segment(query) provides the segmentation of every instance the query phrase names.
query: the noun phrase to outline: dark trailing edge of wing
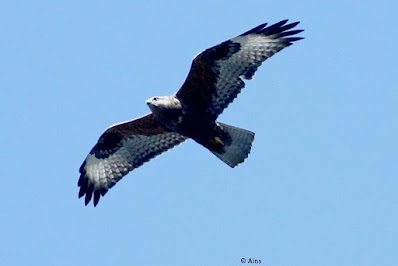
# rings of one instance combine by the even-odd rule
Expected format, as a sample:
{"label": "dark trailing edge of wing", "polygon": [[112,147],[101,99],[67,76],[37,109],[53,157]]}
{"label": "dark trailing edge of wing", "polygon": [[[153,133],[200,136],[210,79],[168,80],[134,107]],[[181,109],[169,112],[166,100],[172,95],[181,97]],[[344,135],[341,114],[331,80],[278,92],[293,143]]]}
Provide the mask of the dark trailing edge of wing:
{"label": "dark trailing edge of wing", "polygon": [[[296,22],[288,24],[285,24],[289,21],[286,19],[267,27],[267,23],[262,24],[240,35],[241,36],[243,36],[251,34],[260,34],[269,36],[272,35],[277,35],[277,38],[280,38],[288,36],[294,35],[303,31],[304,30],[296,30],[288,31],[298,25],[301,22]],[[302,37],[290,37],[288,38],[283,38],[283,40],[289,45],[293,44],[292,43],[292,42],[297,41],[303,39]]]}

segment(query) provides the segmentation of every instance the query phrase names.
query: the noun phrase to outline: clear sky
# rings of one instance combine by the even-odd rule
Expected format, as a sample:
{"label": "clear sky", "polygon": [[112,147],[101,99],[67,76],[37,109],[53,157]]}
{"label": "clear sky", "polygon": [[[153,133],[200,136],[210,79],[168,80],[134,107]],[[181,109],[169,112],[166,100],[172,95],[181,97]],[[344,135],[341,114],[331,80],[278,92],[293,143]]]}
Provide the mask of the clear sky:
{"label": "clear sky", "polygon": [[[2,1],[0,8],[0,114],[1,129],[0,261],[2,265],[241,265],[241,258],[261,260],[262,265],[398,265],[398,72],[397,1],[314,1],[141,1],[102,1]],[[96,208],[77,198],[78,168],[100,135],[109,125],[149,113],[145,100],[151,96],[172,94],[180,87],[188,72],[193,57],[202,50],[228,39],[264,22],[274,23],[286,18],[299,22],[305,38],[266,61],[239,96],[220,117],[220,121],[254,131],[256,136],[249,159],[235,169],[230,168],[201,146],[189,141],[162,155],[129,174],[107,193]]]}

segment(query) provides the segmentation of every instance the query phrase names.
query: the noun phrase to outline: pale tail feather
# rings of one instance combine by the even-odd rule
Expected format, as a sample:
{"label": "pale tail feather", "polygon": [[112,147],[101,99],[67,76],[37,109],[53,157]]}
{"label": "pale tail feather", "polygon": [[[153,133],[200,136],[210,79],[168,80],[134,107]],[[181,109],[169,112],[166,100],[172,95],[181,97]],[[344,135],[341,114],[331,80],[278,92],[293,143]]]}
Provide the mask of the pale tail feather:
{"label": "pale tail feather", "polygon": [[219,153],[215,151],[210,151],[215,155],[224,162],[230,166],[234,167],[243,162],[248,156],[250,152],[253,140],[254,140],[254,133],[250,131],[221,123],[218,122],[219,126],[228,133],[231,137],[232,141],[229,145],[225,144],[223,153]]}

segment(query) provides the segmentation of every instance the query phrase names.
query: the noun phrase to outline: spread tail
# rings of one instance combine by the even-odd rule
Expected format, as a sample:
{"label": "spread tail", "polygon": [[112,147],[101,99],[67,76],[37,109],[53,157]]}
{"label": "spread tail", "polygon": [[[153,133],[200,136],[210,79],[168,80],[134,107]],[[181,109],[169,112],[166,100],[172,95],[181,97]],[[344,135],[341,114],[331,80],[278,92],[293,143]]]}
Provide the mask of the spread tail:
{"label": "spread tail", "polygon": [[243,162],[248,156],[250,152],[253,140],[254,140],[254,133],[250,131],[232,126],[217,122],[222,129],[224,131],[228,133],[229,137],[229,141],[224,142],[222,150],[210,150],[211,152],[224,162],[230,166],[234,167]]}

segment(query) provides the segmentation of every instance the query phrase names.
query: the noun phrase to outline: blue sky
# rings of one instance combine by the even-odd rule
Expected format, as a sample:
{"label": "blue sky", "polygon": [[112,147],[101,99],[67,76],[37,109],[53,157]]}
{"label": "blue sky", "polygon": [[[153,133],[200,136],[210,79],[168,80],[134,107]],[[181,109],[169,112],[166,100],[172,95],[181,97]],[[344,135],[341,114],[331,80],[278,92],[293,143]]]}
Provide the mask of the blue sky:
{"label": "blue sky", "polygon": [[[398,149],[397,34],[396,1],[205,1],[149,1],[139,4],[127,1],[2,1],[0,9],[0,100],[2,187],[0,195],[0,265],[115,265],[242,265],[241,258],[261,260],[263,265],[398,265]],[[179,88],[187,75],[192,58],[200,51],[237,35],[264,22],[274,23],[286,18],[301,22],[303,40],[284,50],[265,62],[237,99],[220,117],[220,121],[254,131],[256,136],[250,156],[243,164],[234,169],[229,168],[209,152],[192,141],[188,141],[129,174],[104,197],[96,208],[77,198],[78,168],[105,128],[114,123],[141,116],[149,111],[144,101],[153,95],[170,95]]]}

